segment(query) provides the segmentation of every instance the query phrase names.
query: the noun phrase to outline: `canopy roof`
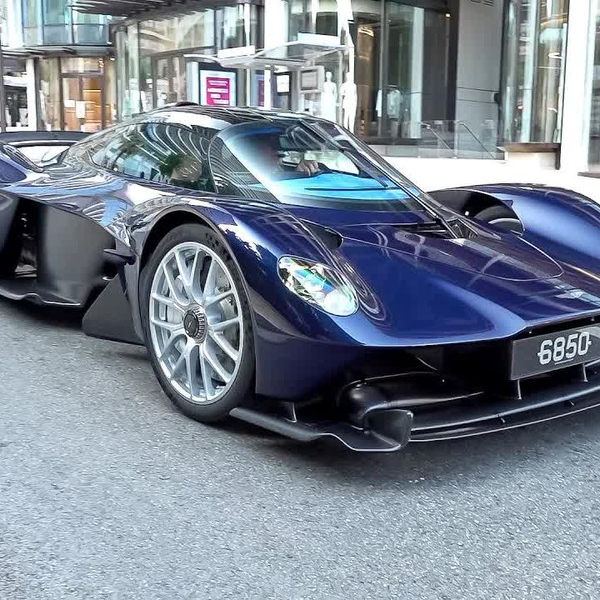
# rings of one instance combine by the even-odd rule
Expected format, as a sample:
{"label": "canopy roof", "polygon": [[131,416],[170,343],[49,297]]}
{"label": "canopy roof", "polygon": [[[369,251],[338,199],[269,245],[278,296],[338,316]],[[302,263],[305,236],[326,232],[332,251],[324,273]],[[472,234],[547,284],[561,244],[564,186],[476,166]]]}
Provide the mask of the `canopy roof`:
{"label": "canopy roof", "polygon": [[[148,18],[152,18],[151,12],[164,11],[168,11],[170,15],[189,12],[191,10],[199,10],[221,4],[226,4],[221,0],[214,1],[209,3],[201,0],[73,0],[72,6],[76,11],[91,14],[100,14],[121,17],[139,17],[142,13],[146,14],[150,13]],[[262,0],[250,0],[250,3],[262,4]],[[228,4],[236,3],[236,0],[229,0]]]}

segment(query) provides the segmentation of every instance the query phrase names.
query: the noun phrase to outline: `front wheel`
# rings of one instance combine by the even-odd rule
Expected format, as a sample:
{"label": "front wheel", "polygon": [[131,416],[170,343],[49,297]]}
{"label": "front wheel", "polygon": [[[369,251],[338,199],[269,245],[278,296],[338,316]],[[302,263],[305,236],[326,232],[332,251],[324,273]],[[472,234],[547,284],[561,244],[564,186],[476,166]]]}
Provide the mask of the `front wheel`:
{"label": "front wheel", "polygon": [[154,370],[164,391],[182,412],[199,421],[210,422],[223,419],[251,393],[255,367],[253,335],[247,298],[237,267],[217,235],[209,228],[196,224],[185,224],[170,231],[152,254],[142,273],[140,285],[142,318],[146,342]]}

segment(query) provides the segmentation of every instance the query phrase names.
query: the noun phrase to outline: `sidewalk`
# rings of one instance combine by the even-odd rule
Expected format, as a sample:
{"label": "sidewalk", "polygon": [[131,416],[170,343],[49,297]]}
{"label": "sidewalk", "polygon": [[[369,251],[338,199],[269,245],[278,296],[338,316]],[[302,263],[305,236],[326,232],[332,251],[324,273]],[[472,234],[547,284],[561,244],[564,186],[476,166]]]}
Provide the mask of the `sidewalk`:
{"label": "sidewalk", "polygon": [[424,190],[431,191],[443,188],[490,183],[519,183],[542,184],[570,189],[583,194],[600,203],[600,179],[572,175],[552,169],[534,168],[511,164],[504,161],[484,160],[442,159],[405,158],[387,157],[386,159],[403,174]]}

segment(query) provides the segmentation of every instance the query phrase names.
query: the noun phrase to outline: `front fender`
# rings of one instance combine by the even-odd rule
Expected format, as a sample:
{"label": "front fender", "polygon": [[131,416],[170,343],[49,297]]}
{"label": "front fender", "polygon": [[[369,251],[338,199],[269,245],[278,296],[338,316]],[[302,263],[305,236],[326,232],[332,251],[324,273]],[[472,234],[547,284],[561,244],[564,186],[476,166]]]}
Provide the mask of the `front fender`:
{"label": "front fender", "polygon": [[[132,308],[135,329],[142,336],[139,295],[139,285],[141,262],[145,246],[153,231],[165,219],[179,214],[183,222],[196,220],[204,223],[219,234],[239,269],[250,304],[257,362],[256,391],[262,395],[286,398],[303,396],[319,386],[347,363],[356,359],[363,351],[348,335],[339,319],[309,305],[289,292],[279,278],[277,268],[278,259],[285,254],[300,256],[336,267],[335,255],[295,217],[282,208],[258,203],[210,202],[198,199],[171,198],[156,210],[145,211],[129,224],[137,261],[125,267],[129,301]],[[332,353],[331,344],[337,347]]]}

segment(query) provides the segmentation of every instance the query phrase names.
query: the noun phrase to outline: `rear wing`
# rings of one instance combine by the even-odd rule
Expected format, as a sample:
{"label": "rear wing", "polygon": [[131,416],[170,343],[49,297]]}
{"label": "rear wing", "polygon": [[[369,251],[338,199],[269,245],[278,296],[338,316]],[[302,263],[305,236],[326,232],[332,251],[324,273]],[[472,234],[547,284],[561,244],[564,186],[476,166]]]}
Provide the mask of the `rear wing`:
{"label": "rear wing", "polygon": [[0,133],[0,183],[10,183],[23,180],[31,172],[41,173],[44,167],[51,164],[55,164],[66,149],[90,134],[80,132],[46,131],[26,131]]}
{"label": "rear wing", "polygon": [[13,131],[0,133],[0,144],[9,144],[14,147],[21,148],[40,146],[69,146],[85,138],[90,135],[89,133],[72,131],[41,131],[26,130],[22,131]]}
{"label": "rear wing", "polygon": [[[39,171],[45,167],[57,163],[64,152],[71,146],[87,137],[90,133],[65,131],[38,131],[25,130],[0,133],[0,148],[2,148],[2,154],[9,154],[13,161],[30,171]],[[7,181],[7,178],[0,175],[0,181]]]}

